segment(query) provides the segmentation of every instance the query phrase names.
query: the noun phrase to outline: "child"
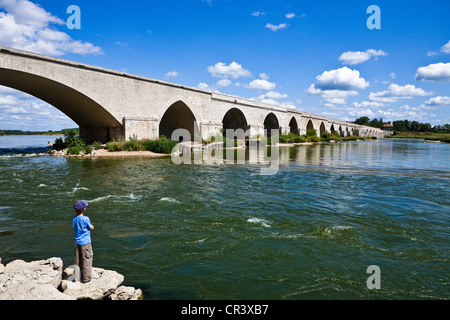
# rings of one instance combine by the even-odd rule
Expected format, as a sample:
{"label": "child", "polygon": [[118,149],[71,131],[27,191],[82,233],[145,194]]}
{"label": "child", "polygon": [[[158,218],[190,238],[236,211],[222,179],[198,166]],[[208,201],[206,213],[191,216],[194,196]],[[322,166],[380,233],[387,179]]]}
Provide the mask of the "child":
{"label": "child", "polygon": [[93,254],[91,242],[91,232],[94,228],[90,221],[88,217],[84,216],[88,203],[81,201],[77,201],[74,205],[76,216],[74,216],[72,224],[75,235],[74,264],[80,268],[81,276],[81,280],[84,284],[92,280],[92,268]]}

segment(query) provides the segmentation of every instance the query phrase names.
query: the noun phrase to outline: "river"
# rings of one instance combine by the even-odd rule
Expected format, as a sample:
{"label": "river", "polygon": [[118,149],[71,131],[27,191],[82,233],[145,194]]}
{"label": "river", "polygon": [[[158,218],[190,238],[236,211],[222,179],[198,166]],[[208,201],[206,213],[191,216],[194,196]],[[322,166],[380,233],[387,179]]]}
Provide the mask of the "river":
{"label": "river", "polygon": [[[261,177],[259,168],[251,165],[175,165],[170,158],[100,159],[70,159],[36,155],[34,151],[13,151],[11,145],[45,148],[47,141],[54,141],[54,137],[39,142],[25,143],[31,137],[23,137],[21,141],[5,136],[0,138],[0,255],[3,265],[18,258],[28,261],[57,257],[73,262],[73,233],[71,226],[74,202],[80,199],[90,202],[86,214],[95,226],[93,233],[94,266],[117,271],[125,276],[124,284],[142,288],[147,299],[449,299],[450,169],[450,145],[412,140],[387,139],[371,141],[308,145],[280,148],[281,162],[278,174]],[[369,289],[367,268],[374,265],[379,267],[378,281],[379,289]]]}

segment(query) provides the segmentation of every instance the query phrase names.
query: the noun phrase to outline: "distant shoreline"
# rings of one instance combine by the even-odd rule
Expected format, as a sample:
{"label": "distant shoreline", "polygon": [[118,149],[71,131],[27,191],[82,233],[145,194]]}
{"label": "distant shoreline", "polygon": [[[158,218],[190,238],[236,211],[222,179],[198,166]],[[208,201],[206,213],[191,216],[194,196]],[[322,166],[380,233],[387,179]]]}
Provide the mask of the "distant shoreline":
{"label": "distant shoreline", "polygon": [[54,136],[65,135],[68,131],[75,130],[78,135],[79,129],[77,128],[73,128],[75,129],[64,129],[57,131],[50,130],[46,131],[32,131],[12,130],[0,130],[1,133],[0,136],[50,136]]}

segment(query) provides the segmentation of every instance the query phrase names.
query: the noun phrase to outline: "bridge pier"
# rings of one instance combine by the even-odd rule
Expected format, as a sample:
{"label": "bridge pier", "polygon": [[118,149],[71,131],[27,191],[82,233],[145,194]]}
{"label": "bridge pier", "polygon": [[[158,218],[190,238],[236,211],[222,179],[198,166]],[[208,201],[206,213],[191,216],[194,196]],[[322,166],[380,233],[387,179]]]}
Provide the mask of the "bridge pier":
{"label": "bridge pier", "polygon": [[152,117],[123,117],[123,131],[122,137],[127,140],[131,137],[135,136],[139,139],[145,139],[154,140],[159,137],[159,125],[160,121],[156,118]]}
{"label": "bridge pier", "polygon": [[100,127],[84,126],[80,125],[80,138],[84,140],[85,142],[90,143],[97,141],[104,143],[114,140],[119,140],[123,139],[123,127]]}

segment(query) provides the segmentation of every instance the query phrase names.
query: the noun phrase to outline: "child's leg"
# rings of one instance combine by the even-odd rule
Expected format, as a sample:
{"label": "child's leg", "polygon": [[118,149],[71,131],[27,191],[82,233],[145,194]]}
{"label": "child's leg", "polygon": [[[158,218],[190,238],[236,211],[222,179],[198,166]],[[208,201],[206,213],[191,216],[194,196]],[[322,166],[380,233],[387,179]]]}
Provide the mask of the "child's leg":
{"label": "child's leg", "polygon": [[83,283],[86,283],[92,280],[92,269],[93,255],[92,246],[93,245],[89,244],[81,247],[81,255],[82,259],[79,259],[82,261],[80,265],[81,273],[81,279]]}
{"label": "child's leg", "polygon": [[83,263],[81,248],[80,246],[75,245],[74,252],[74,256],[75,274],[75,281],[81,281],[81,271]]}

